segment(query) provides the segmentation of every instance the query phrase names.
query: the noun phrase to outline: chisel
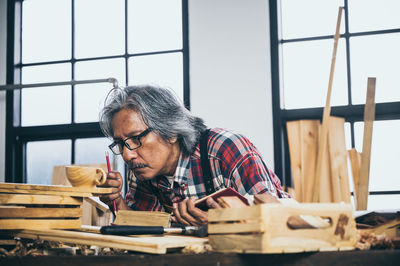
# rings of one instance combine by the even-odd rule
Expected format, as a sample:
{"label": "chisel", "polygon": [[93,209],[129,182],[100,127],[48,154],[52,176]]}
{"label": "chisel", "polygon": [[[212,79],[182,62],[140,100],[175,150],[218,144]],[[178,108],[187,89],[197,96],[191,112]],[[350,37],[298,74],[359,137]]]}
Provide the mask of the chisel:
{"label": "chisel", "polygon": [[136,235],[159,234],[179,234],[196,236],[203,237],[207,236],[208,232],[207,231],[207,226],[191,226],[173,227],[169,227],[165,228],[161,226],[140,226],[118,225],[114,225],[110,226],[103,226],[99,229],[102,234],[121,235]]}

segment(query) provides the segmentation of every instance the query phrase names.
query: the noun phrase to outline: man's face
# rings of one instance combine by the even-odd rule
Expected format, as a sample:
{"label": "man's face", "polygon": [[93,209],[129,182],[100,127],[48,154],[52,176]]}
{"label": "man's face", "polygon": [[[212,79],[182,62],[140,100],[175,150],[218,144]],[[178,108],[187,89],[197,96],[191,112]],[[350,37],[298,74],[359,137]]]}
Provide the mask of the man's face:
{"label": "man's face", "polygon": [[[152,131],[139,140],[143,143],[138,149],[130,150],[124,146],[122,156],[130,169],[134,171],[135,176],[141,180],[148,180],[160,175],[174,175],[180,151],[176,138],[168,142],[163,139],[157,134]],[[114,141],[124,140],[127,138],[138,135],[147,129],[148,127],[143,121],[139,113],[130,109],[123,109],[115,114],[112,121],[112,125],[114,133]]]}

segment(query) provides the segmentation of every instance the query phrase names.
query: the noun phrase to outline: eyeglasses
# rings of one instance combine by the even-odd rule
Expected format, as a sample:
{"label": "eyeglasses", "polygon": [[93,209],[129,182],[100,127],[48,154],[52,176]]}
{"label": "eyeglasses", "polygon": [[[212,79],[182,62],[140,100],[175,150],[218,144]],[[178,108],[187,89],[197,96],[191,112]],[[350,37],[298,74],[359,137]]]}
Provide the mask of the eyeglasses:
{"label": "eyeglasses", "polygon": [[128,148],[129,150],[133,150],[137,149],[142,146],[142,144],[141,139],[153,130],[151,128],[147,128],[147,129],[138,135],[127,138],[124,140],[117,141],[108,146],[110,148],[114,155],[119,155],[123,153],[124,146]]}

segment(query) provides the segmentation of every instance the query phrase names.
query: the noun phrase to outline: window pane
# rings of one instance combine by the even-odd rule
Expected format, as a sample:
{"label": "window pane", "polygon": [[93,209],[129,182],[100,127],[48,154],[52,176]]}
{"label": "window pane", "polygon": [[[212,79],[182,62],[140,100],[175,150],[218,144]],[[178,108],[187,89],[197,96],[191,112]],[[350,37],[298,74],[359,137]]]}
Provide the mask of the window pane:
{"label": "window pane", "polygon": [[367,210],[371,211],[374,210],[392,210],[396,209],[397,210],[399,209],[400,195],[369,195],[368,198],[368,203]]}
{"label": "window pane", "polygon": [[[384,190],[387,191],[400,190],[400,179],[398,175],[398,169],[400,154],[400,143],[397,138],[400,134],[400,120],[393,120],[389,121],[375,121],[373,125],[373,131],[371,151],[370,173],[369,184],[369,191],[380,191]],[[355,142],[357,151],[362,153],[362,146],[364,127],[364,122],[359,122],[355,124]]]}
{"label": "window pane", "polygon": [[54,141],[43,141],[27,142],[27,156],[26,154],[27,161],[27,183],[34,184],[51,184],[51,181],[53,173],[53,167],[59,165],[66,165],[71,164],[71,140],[58,140]]}
{"label": "window pane", "polygon": [[[21,112],[21,122],[22,126],[44,125],[70,123],[71,121],[71,86],[53,86],[51,87],[43,87],[22,89]],[[71,73],[70,64],[54,64],[50,65],[45,65],[22,68],[22,84],[55,82],[60,81],[67,81],[71,79]]]}
{"label": "window pane", "polygon": [[133,0],[128,2],[128,37],[129,53],[136,53],[157,51],[164,50],[182,49],[182,9],[180,0]]}
{"label": "window pane", "polygon": [[[299,38],[335,34],[338,12],[339,7],[344,5],[343,0],[326,1],[314,0],[301,1],[291,0],[281,0],[281,6],[282,38],[284,39]],[[342,13],[341,28],[341,33],[344,33],[344,12]]]}
{"label": "window pane", "polygon": [[[99,119],[99,111],[104,105],[104,100],[107,94],[113,86],[109,83],[97,83],[93,84],[75,85],[75,122],[97,122]],[[76,80],[95,79],[103,79],[113,77],[117,79],[120,86],[125,86],[125,61],[122,57],[116,59],[100,60],[77,62],[75,66],[75,76]]]}
{"label": "window pane", "polygon": [[398,15],[400,8],[400,1],[396,0],[385,0],[377,2],[376,0],[352,0],[348,1],[349,11],[349,28],[351,32],[369,31],[389,29],[400,28],[400,16]]}
{"label": "window pane", "polygon": [[183,68],[182,53],[170,53],[168,54],[162,54],[147,56],[142,56],[134,57],[129,59],[129,84],[147,84],[152,83],[167,87],[175,91],[178,97],[183,101]]}
{"label": "window pane", "polygon": [[[283,53],[283,72],[282,70],[283,80],[284,108],[288,109],[299,108],[308,108],[325,106],[329,80],[329,76],[332,58],[333,44],[333,39],[327,40],[311,41],[291,43],[285,43],[282,45]],[[339,39],[336,61],[331,98],[331,105],[346,105],[348,102],[347,91],[346,56],[344,39]]]}
{"label": "window pane", "polygon": [[109,55],[119,55],[124,53],[125,49],[125,25],[124,21],[125,15],[125,8],[123,0],[115,0],[111,1],[105,0],[75,0],[75,45],[75,57],[80,58],[93,57]]}
{"label": "window pane", "polygon": [[34,1],[22,1],[23,6],[22,27],[23,27],[22,36],[23,45],[22,46],[22,62],[26,63],[44,61],[51,61],[67,59],[71,58],[71,0],[61,0],[57,1],[51,0],[38,0]]}
{"label": "window pane", "polygon": [[400,46],[400,34],[387,34],[358,37],[354,37],[350,39],[351,70],[352,92],[353,104],[364,104],[366,99],[367,81],[368,77],[376,77],[376,87],[375,102],[385,102],[400,101],[400,83],[398,78],[400,66],[400,54],[398,50]]}

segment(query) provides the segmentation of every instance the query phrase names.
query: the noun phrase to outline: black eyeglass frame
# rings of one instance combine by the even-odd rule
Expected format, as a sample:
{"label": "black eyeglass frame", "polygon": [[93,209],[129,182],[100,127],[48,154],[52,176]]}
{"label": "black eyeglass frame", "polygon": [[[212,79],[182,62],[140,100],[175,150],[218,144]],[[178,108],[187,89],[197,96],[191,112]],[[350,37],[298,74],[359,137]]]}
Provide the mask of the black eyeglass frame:
{"label": "black eyeglass frame", "polygon": [[[120,140],[116,142],[114,142],[108,146],[111,151],[112,151],[114,155],[119,155],[123,153],[123,148],[121,152],[117,153],[113,150],[113,148],[121,143],[123,143],[123,146],[121,145],[122,147],[124,146],[128,148],[130,150],[135,150],[141,147],[142,145],[141,138],[145,137],[148,133],[150,133],[153,129],[149,127],[150,128],[148,128],[138,135],[132,136],[127,138],[123,140]],[[140,143],[139,144],[137,147],[133,148],[132,149],[126,141],[128,140],[136,140]]]}

